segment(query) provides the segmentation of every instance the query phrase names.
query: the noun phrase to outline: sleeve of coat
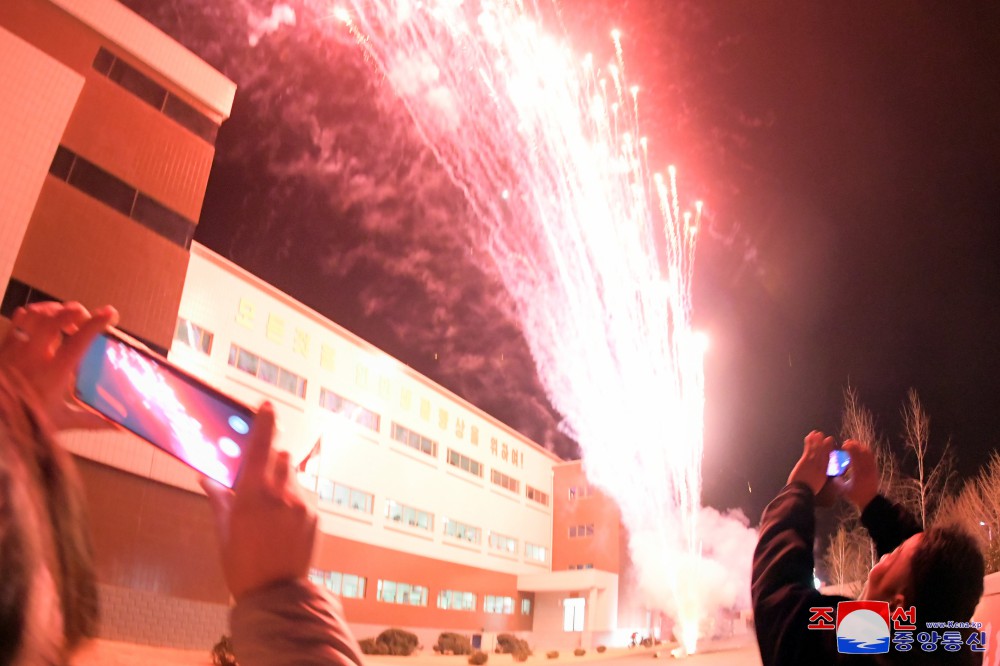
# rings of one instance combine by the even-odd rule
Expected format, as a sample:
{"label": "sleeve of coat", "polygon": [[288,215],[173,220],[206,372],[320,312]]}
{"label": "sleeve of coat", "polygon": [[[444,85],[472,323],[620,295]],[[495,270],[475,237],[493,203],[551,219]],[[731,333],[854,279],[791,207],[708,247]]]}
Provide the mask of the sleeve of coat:
{"label": "sleeve of coat", "polygon": [[246,596],[232,609],[231,626],[234,652],[241,666],[320,665],[361,666],[363,662],[361,651],[344,618],[340,603],[325,591],[307,581],[289,581],[264,588]]}

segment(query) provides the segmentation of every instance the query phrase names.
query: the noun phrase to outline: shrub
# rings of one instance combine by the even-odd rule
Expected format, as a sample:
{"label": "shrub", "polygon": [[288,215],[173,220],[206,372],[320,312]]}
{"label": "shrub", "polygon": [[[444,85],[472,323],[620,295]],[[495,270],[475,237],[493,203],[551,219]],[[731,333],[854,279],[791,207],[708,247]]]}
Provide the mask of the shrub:
{"label": "shrub", "polygon": [[550,651],[546,653],[546,657],[549,659],[555,659],[559,657],[559,652],[557,651]]}
{"label": "shrub", "polygon": [[520,651],[527,652],[526,656],[530,656],[532,652],[526,640],[521,639],[512,634],[506,633],[498,635],[496,639],[497,647],[497,652],[508,654],[514,654]]}
{"label": "shrub", "polygon": [[596,648],[597,653],[604,653],[607,649],[607,647],[603,645],[601,645]]}
{"label": "shrub", "polygon": [[646,637],[648,638],[644,638],[641,642],[641,646],[644,647],[652,647],[654,643],[652,638],[650,637]]}
{"label": "shrub", "polygon": [[384,654],[396,656],[408,656],[412,654],[416,648],[419,642],[416,635],[410,632],[397,628],[389,628],[380,633],[375,642],[385,647],[385,652],[379,650],[378,654]]}
{"label": "shrub", "polygon": [[359,641],[359,645],[364,655],[378,655],[376,639],[372,638],[364,638]]}
{"label": "shrub", "polygon": [[211,654],[212,656],[212,662],[214,666],[237,666],[238,663],[233,652],[232,642],[230,637],[226,635],[222,635],[217,643],[213,646]]}
{"label": "shrub", "polygon": [[475,666],[480,666],[486,663],[489,655],[485,652],[481,651],[474,651],[468,658],[468,664]]}
{"label": "shrub", "polygon": [[586,651],[584,648],[576,648],[574,651],[574,655],[578,656],[582,656],[585,655]]}
{"label": "shrub", "polygon": [[470,639],[466,636],[460,634],[448,632],[444,632],[439,635],[435,650],[443,654],[450,653],[456,655],[471,655],[473,651]]}
{"label": "shrub", "polygon": [[529,650],[519,647],[512,653],[513,661],[518,662],[522,662],[526,661],[531,654]]}

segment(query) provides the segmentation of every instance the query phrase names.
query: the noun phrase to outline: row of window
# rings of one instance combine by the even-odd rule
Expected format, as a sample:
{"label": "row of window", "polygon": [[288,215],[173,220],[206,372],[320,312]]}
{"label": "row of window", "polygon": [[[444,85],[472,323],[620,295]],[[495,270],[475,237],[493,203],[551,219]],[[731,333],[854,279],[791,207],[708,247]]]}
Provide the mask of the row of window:
{"label": "row of window", "polygon": [[102,47],[98,52],[93,62],[93,68],[141,100],[145,102],[207,142],[214,145],[219,126],[218,124],[142,73]]}
{"label": "row of window", "polygon": [[545,506],[549,506],[549,495],[531,486],[526,484],[526,496],[527,498]]}
{"label": "row of window", "polygon": [[183,318],[178,318],[175,332],[174,339],[191,348],[205,354],[210,354],[211,352],[214,335],[205,329]]}
{"label": "row of window", "polygon": [[587,523],[589,524],[573,525],[569,526],[569,537],[572,538],[592,537],[594,533],[594,523]]}
{"label": "row of window", "polygon": [[437,442],[432,440],[402,426],[397,423],[393,422],[391,435],[393,439],[411,448],[433,457],[437,457]]}
{"label": "row of window", "polygon": [[459,453],[451,449],[448,449],[447,460],[448,463],[462,470],[481,478],[483,474],[483,467],[481,463],[469,457]]}
{"label": "row of window", "polygon": [[595,567],[591,562],[587,564],[570,564],[568,568],[570,570],[579,570],[592,569]]}
{"label": "row of window", "polygon": [[590,486],[586,485],[574,486],[569,488],[568,493],[568,499],[571,500],[586,498],[592,494],[592,490]]}
{"label": "row of window", "polygon": [[242,371],[255,376],[265,382],[299,397],[305,397],[307,383],[306,379],[236,345],[232,344],[229,351],[228,364]]}
{"label": "row of window", "polygon": [[[330,501],[340,506],[364,513],[372,513],[374,498],[373,494],[324,478],[317,478],[318,460],[314,458],[307,463],[306,470],[299,475],[300,483],[309,490],[316,492],[320,500]],[[433,531],[434,523],[434,514],[387,499],[385,516],[395,522],[404,523],[412,527]],[[482,529],[450,518],[443,518],[444,534],[455,539],[477,545],[481,543]],[[513,554],[517,552],[518,539],[496,533],[490,533],[489,544],[492,549]],[[547,561],[547,551],[545,547],[525,542],[525,555],[528,559],[543,562]]]}
{"label": "row of window", "polygon": [[[356,575],[311,568],[309,572],[309,578],[313,583],[327,588],[332,593],[343,597],[361,599],[365,598],[366,578]],[[427,606],[429,591],[426,586],[379,579],[377,583],[376,600],[385,603],[419,606]],[[476,611],[478,599],[476,593],[454,590],[441,590],[438,595],[436,604],[438,608],[447,610]],[[504,614],[513,614],[514,598],[509,596],[485,595],[483,609],[485,613]],[[521,613],[527,615],[531,613],[531,598],[522,598],[521,603]]]}
{"label": "row of window", "polygon": [[494,469],[491,472],[491,482],[516,494],[519,493],[520,482],[513,478]]}
{"label": "row of window", "polygon": [[195,227],[195,223],[88,160],[60,145],[50,166],[49,173],[83,193],[99,201],[179,246],[189,250]]}
{"label": "row of window", "polygon": [[[306,379],[234,344],[230,347],[229,364],[299,397],[305,397],[307,383]],[[343,416],[351,421],[376,432],[380,431],[381,418],[379,414],[324,387],[320,394],[320,406]],[[185,319],[179,317],[174,339],[208,354],[211,350],[213,334]],[[438,442],[393,421],[390,435],[396,441],[432,457],[437,457]],[[446,457],[447,463],[482,479],[484,466],[481,462],[449,448]],[[491,473],[491,482],[514,493],[519,493],[520,481],[493,469]],[[525,492],[527,499],[549,507],[549,494],[526,484]]]}
{"label": "row of window", "polygon": [[380,432],[380,415],[323,387],[320,394],[320,406],[344,417],[350,421],[376,432]]}

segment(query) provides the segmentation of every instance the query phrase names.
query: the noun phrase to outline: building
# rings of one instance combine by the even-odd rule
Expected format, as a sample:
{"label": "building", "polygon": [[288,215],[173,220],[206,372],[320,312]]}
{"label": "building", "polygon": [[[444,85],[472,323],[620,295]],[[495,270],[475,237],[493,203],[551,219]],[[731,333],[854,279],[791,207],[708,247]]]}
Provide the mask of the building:
{"label": "building", "polygon": [[[412,628],[428,646],[442,629],[467,633],[488,649],[498,632],[517,632],[543,648],[624,642],[634,626],[652,626],[645,614],[628,610],[618,576],[627,569],[625,542],[614,503],[588,488],[580,464],[562,460],[465,401],[192,240],[214,155],[215,134],[230,112],[236,85],[115,0],[19,0],[0,4],[0,56],[7,65],[0,78],[0,165],[6,205],[0,212],[0,265],[5,286],[2,313],[7,318],[18,305],[51,298],[120,308],[121,327],[181,367],[247,404],[274,403],[282,427],[278,443],[302,461],[299,480],[317,501],[321,532],[312,577],[342,597],[348,618],[361,638],[393,625]],[[70,433],[63,440],[78,459],[90,503],[106,638],[183,647],[209,647],[225,629],[230,600],[219,569],[211,515],[191,469],[128,433]]]}

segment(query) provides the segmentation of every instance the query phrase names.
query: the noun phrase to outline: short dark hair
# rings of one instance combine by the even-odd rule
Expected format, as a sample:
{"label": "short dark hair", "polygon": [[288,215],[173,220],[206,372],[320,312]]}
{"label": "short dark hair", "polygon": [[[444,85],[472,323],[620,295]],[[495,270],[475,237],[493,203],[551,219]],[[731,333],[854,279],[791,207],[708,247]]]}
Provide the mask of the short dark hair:
{"label": "short dark hair", "polygon": [[933,527],[925,532],[911,562],[912,602],[921,621],[966,621],[971,617],[984,591],[985,561],[977,541],[966,531],[955,525]]}

